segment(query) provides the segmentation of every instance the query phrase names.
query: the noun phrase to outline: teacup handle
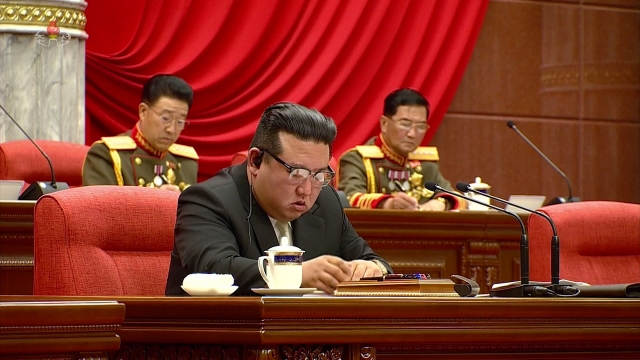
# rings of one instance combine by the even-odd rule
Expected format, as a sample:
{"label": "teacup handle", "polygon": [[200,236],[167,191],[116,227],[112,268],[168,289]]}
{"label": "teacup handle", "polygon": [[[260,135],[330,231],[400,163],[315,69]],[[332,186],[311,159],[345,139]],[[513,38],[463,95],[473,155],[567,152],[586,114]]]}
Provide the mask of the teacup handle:
{"label": "teacup handle", "polygon": [[264,267],[264,262],[266,261],[268,262],[269,261],[269,257],[267,256],[260,256],[258,259],[258,263],[259,271],[262,277],[267,284],[268,285],[269,284],[269,280],[265,272]]}

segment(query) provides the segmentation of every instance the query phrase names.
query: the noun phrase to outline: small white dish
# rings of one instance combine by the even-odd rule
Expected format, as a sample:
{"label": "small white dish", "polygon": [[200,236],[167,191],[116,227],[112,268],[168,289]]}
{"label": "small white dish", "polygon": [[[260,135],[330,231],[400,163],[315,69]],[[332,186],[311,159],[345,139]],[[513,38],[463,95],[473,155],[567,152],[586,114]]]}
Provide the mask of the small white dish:
{"label": "small white dish", "polygon": [[207,289],[214,288],[226,288],[234,285],[234,279],[232,275],[228,274],[199,273],[193,273],[188,275],[183,279],[183,283],[182,285],[190,289],[194,289],[203,288]]}
{"label": "small white dish", "polygon": [[251,288],[254,292],[262,295],[277,296],[283,296],[302,295],[312,293],[318,289],[314,288],[303,288],[281,289],[259,288]]}
{"label": "small white dish", "polygon": [[192,296],[228,296],[237,290],[238,286],[233,286],[217,288],[188,288],[184,286],[181,286],[183,290]]}

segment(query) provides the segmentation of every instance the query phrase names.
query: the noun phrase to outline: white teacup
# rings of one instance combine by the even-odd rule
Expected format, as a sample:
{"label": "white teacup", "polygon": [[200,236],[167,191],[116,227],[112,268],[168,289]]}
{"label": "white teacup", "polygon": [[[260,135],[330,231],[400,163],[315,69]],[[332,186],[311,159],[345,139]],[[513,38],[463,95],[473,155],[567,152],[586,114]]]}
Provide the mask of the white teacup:
{"label": "white teacup", "polygon": [[[260,273],[270,289],[289,289],[300,288],[302,281],[302,269],[303,255],[304,251],[294,246],[275,246],[264,252],[268,254],[258,258],[258,264]],[[266,273],[264,263],[266,260],[268,263]]]}
{"label": "white teacup", "polygon": [[[490,194],[491,186],[487,184],[482,182],[480,177],[476,177],[474,183],[468,184],[471,188],[479,192],[486,194]],[[490,204],[490,199],[489,197],[478,194],[471,192],[466,193],[466,195],[471,198],[479,201],[486,204]],[[490,208],[474,202],[469,202],[468,207],[469,210],[482,211],[486,211]]]}

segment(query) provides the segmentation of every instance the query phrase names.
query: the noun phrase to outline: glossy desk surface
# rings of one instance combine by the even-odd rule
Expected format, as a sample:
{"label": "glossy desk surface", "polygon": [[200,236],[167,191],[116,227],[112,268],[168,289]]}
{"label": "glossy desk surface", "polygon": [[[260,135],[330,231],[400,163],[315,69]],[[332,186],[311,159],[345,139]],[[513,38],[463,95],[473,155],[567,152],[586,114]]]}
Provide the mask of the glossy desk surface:
{"label": "glossy desk surface", "polygon": [[[239,358],[289,359],[288,354],[296,349],[317,350],[324,353],[340,352],[343,359],[417,359],[468,354],[481,358],[509,358],[516,353],[532,358],[581,358],[577,354],[594,353],[593,358],[632,358],[640,354],[640,301],[627,299],[543,298],[513,299],[479,298],[341,297],[199,297],[183,298],[147,297],[45,297],[1,296],[0,302],[48,300],[116,301],[126,306],[126,315],[119,332],[122,342],[121,349],[110,355],[127,357],[136,352],[156,348],[168,353],[175,352],[178,344],[192,351],[206,351],[210,355],[219,352],[232,359],[237,352]],[[3,320],[1,329],[3,339],[8,332]]]}

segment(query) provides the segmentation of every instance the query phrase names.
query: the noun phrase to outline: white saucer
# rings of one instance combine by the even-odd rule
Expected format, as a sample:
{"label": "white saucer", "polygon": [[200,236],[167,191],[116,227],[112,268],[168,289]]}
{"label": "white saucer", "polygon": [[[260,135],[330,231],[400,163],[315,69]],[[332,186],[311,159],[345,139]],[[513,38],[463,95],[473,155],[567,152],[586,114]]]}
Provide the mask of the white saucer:
{"label": "white saucer", "polygon": [[237,290],[238,286],[233,286],[221,288],[191,288],[191,289],[181,286],[181,288],[191,296],[227,296],[231,294]]}
{"label": "white saucer", "polygon": [[302,295],[312,293],[318,289],[314,288],[304,288],[282,289],[258,288],[252,288],[252,291],[259,294],[273,296],[281,296]]}

